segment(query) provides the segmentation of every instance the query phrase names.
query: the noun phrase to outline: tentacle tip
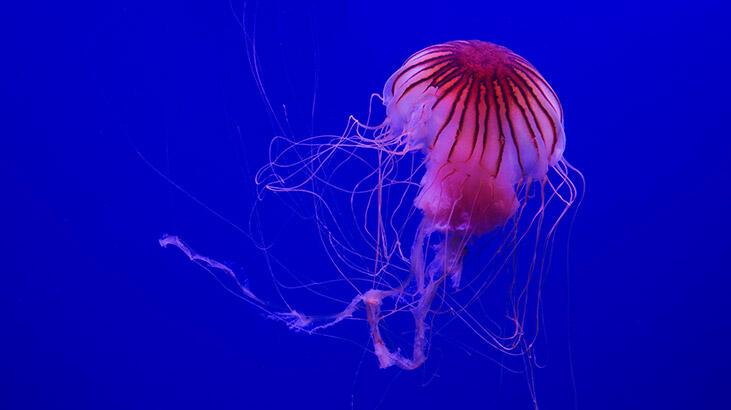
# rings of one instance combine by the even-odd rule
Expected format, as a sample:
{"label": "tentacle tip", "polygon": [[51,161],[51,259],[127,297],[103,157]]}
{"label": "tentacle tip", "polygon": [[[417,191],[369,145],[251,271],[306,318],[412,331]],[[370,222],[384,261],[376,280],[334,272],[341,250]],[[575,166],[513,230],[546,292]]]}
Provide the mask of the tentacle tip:
{"label": "tentacle tip", "polygon": [[176,235],[172,235],[167,233],[165,233],[159,238],[158,242],[161,247],[165,248],[171,245],[174,245],[179,239]]}

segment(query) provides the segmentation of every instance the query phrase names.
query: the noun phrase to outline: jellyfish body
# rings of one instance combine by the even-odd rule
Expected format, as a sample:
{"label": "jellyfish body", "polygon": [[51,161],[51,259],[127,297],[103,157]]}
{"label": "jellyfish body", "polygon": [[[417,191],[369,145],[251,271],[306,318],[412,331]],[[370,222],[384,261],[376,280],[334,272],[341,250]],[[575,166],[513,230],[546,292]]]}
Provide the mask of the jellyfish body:
{"label": "jellyfish body", "polygon": [[426,48],[412,55],[384,86],[384,99],[392,131],[409,134],[410,143],[426,152],[426,173],[421,182],[421,190],[415,204],[421,210],[434,230],[459,232],[479,235],[505,223],[515,212],[518,206],[515,190],[516,185],[544,179],[549,168],[557,163],[562,155],[565,143],[560,103],[549,85],[529,62],[504,47],[481,41],[455,41]]}
{"label": "jellyfish body", "polygon": [[[472,237],[481,235],[503,225],[514,216],[519,206],[516,190],[535,181],[545,182],[549,169],[561,161],[565,143],[561,105],[554,91],[531,64],[505,47],[482,41],[454,41],[425,48],[411,56],[386,82],[382,98],[387,110],[388,134],[403,136],[408,150],[418,150],[424,153],[425,172],[413,205],[424,213],[410,253],[411,271],[416,283],[415,301],[412,311],[415,321],[415,329],[412,359],[404,359],[399,352],[388,351],[377,331],[378,322],[371,313],[375,350],[383,368],[397,363],[407,369],[418,367],[425,359],[425,322],[438,289],[448,277],[455,288],[459,286],[462,273],[462,260],[466,246]],[[428,244],[434,232],[438,234],[430,260]]]}

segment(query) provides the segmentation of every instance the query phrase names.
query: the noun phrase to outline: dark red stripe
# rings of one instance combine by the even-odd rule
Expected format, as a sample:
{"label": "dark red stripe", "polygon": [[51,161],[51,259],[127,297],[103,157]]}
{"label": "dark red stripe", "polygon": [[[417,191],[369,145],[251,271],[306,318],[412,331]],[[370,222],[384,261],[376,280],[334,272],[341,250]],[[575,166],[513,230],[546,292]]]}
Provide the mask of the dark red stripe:
{"label": "dark red stripe", "polygon": [[461,136],[464,123],[465,116],[469,106],[469,101],[472,94],[472,91],[476,82],[473,77],[469,76],[469,82],[468,91],[463,103],[462,111],[460,117],[457,130],[451,147],[447,159],[450,160],[453,153]]}
{"label": "dark red stripe", "polygon": [[503,152],[504,154],[505,137],[502,125],[502,120],[500,110],[506,108],[498,102],[497,89],[495,84],[495,80],[494,75],[491,81],[493,88],[493,96],[496,109],[496,116],[498,123],[499,138],[498,140],[500,145],[496,165],[495,177],[497,177],[499,173],[502,162]]}
{"label": "dark red stripe", "polygon": [[558,138],[558,132],[557,125],[555,121],[553,116],[549,111],[545,104],[541,103],[540,99],[535,92],[535,88],[538,88],[545,101],[550,105],[550,101],[548,99],[542,91],[539,85],[535,84],[529,75],[521,70],[514,67],[513,69],[516,73],[517,76],[521,78],[521,80],[526,81],[523,77],[518,74],[518,72],[523,73],[528,79],[534,87],[530,87],[528,84],[528,88],[546,117],[550,122],[552,127],[553,135],[552,147],[551,148],[550,155],[553,155]]}
{"label": "dark red stripe", "polygon": [[521,174],[524,175],[525,174],[523,166],[518,143],[516,139],[515,130],[512,119],[510,113],[511,109],[510,105],[509,100],[506,96],[502,83],[498,80],[498,85],[501,91],[501,98],[506,106],[506,117],[509,126],[511,137],[513,141],[516,152],[518,162],[521,169]]}
{"label": "dark red stripe", "polygon": [[473,126],[473,138],[472,145],[468,159],[471,158],[474,153],[476,147],[479,128],[480,122],[480,107],[479,107],[482,95],[482,81],[476,81],[477,87],[477,93],[475,99],[475,120]]}
{"label": "dark red stripe", "polygon": [[[462,95],[467,86],[466,84],[458,91],[457,98],[453,101],[447,118],[440,128],[433,141],[431,145],[431,148],[435,147],[439,138],[447,125],[450,123],[455,111],[456,106]],[[460,79],[454,84],[460,84],[465,82],[464,79]],[[446,92],[444,96],[448,95]]]}
{"label": "dark red stripe", "polygon": [[391,93],[393,94],[395,92],[396,84],[401,78],[405,74],[413,69],[425,64],[435,61],[438,63],[442,63],[449,60],[453,56],[446,54],[448,55],[443,55],[432,57],[423,61],[415,63],[408,67],[401,69],[399,74],[393,80]]}
{"label": "dark red stripe", "polygon": [[411,90],[427,81],[432,81],[439,77],[439,73],[443,70],[449,71],[451,64],[449,62],[446,66],[441,68],[435,72],[430,75],[416,81],[412,83],[403,91],[401,95],[396,102],[400,102]]}
{"label": "dark red stripe", "polygon": [[[544,85],[548,89],[552,96],[558,106],[553,108],[558,112],[562,121],[563,119],[563,110],[559,99],[557,95],[550,85],[538,72],[534,67],[528,63],[517,61],[519,64],[532,74],[532,77],[529,73],[523,72],[534,82],[534,77]],[[537,85],[541,92],[549,103],[553,104],[543,91],[543,88]]]}
{"label": "dark red stripe", "polygon": [[520,103],[515,92],[516,87],[514,82],[510,77],[506,77],[507,86],[510,90],[510,93],[514,100],[516,105],[520,111],[527,128],[532,138],[533,144],[537,152],[538,157],[540,158],[540,151],[536,136],[532,126],[529,120],[525,109]]}
{"label": "dark red stripe", "polygon": [[483,126],[483,145],[481,154],[480,159],[480,164],[483,161],[484,155],[487,150],[487,140],[489,129],[489,119],[492,106],[489,101],[490,99],[490,87],[485,83],[485,89],[484,102],[486,107],[485,110],[485,116]]}
{"label": "dark red stripe", "polygon": [[[519,91],[531,115],[531,117],[538,131],[541,135],[541,138],[545,147],[547,147],[547,143],[545,134],[543,128],[534,110],[526,92],[521,86],[514,87]],[[521,83],[524,85],[526,84],[524,80],[520,78]],[[536,99],[536,104],[541,105]],[[516,74],[516,77],[520,77],[520,76]]]}

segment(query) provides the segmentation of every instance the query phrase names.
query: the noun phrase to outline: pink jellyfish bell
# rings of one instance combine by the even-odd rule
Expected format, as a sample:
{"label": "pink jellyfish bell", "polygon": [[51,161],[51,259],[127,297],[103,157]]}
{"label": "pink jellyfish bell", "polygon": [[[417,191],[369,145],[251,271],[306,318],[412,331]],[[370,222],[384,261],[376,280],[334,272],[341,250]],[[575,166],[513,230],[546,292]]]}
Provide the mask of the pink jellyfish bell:
{"label": "pink jellyfish bell", "polygon": [[[561,160],[565,143],[560,102],[550,86],[531,64],[505,47],[486,42],[474,41],[455,41],[428,47],[412,55],[388,80],[383,91],[391,132],[406,134],[412,147],[421,149],[426,155],[426,170],[414,205],[425,213],[419,234],[426,235],[436,231],[451,235],[462,245],[471,235],[480,235],[506,223],[515,213],[518,207],[516,187],[545,179],[549,169]],[[444,266],[451,267],[456,284],[459,279],[461,249],[446,249],[443,256],[453,262]]]}
{"label": "pink jellyfish bell", "polygon": [[516,185],[544,180],[549,169],[561,159],[565,144],[560,103],[549,85],[530,63],[505,47],[482,41],[456,41],[429,47],[411,56],[387,82],[383,93],[392,131],[407,133],[412,145],[426,152],[426,174],[421,183],[421,192],[415,203],[424,213],[430,229],[468,234],[482,234],[506,222],[517,210]]}

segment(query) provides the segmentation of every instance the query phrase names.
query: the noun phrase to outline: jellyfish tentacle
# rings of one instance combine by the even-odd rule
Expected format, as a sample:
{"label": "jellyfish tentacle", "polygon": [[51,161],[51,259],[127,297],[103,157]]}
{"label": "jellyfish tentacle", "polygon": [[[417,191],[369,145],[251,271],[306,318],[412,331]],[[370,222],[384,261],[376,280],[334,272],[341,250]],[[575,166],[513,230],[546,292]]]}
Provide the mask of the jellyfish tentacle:
{"label": "jellyfish tentacle", "polygon": [[[255,176],[260,199],[266,191],[307,196],[307,201],[291,201],[296,213],[303,202],[315,222],[316,234],[334,268],[335,279],[301,281],[293,274],[295,285],[274,278],[275,289],[282,300],[278,306],[259,297],[225,265],[193,252],[183,242],[169,237],[159,244],[176,247],[206,269],[227,275],[235,284],[228,289],[292,329],[309,333],[322,333],[347,320],[366,321],[373,352],[381,368],[416,369],[424,363],[441,313],[450,312],[447,322],[458,321],[470,328],[482,341],[509,355],[525,354],[526,363],[536,363],[533,352],[540,323],[541,285],[559,222],[577,199],[579,189],[571,179],[575,169],[563,160],[565,141],[562,109],[556,93],[531,64],[508,49],[494,44],[474,40],[450,42],[426,48],[413,54],[385,83],[382,95],[372,94],[365,122],[351,115],[342,133],[296,139],[285,136],[275,137],[270,145],[269,162]],[[507,292],[500,320],[480,321],[480,315],[468,309],[498,283]],[[318,309],[307,306],[291,307],[283,294],[302,288],[339,306],[326,308],[329,314],[309,315]],[[465,251],[489,232],[495,240],[485,267],[464,270]],[[405,343],[392,340],[386,326],[393,315],[406,313],[413,321],[413,339]],[[386,108],[386,119],[371,124],[371,107],[380,100]],[[545,225],[547,208],[553,203],[564,207],[552,225]],[[322,293],[320,287],[334,284],[348,289],[346,296]],[[519,247],[533,255],[518,264]],[[408,345],[410,354],[399,348]]]}

